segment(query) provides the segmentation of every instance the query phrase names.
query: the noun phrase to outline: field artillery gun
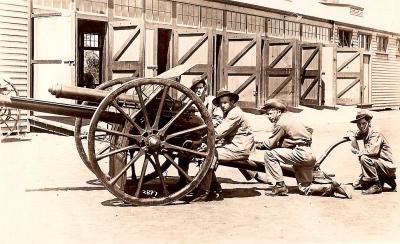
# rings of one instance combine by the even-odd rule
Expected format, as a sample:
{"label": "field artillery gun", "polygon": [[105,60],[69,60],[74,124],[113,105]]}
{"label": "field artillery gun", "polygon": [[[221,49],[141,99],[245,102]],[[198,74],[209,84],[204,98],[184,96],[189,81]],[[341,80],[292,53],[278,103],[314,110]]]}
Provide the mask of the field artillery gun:
{"label": "field artillery gun", "polygon": [[[116,197],[126,203],[137,205],[164,205],[180,200],[195,189],[209,169],[214,156],[215,144],[214,130],[211,118],[201,100],[188,88],[172,79],[161,77],[157,78],[120,78],[103,84],[95,90],[84,88],[61,86],[54,87],[48,90],[58,97],[85,101],[81,104],[71,104],[51,102],[27,98],[0,96],[0,106],[29,110],[76,117],[75,130],[75,141],[78,152],[84,163],[97,177],[102,184]],[[263,163],[248,160],[242,161],[220,162],[221,165],[259,171],[265,171]],[[185,154],[191,154],[203,162],[196,167],[192,167],[188,173],[181,169],[177,161]],[[205,137],[207,148],[203,151],[198,151],[185,146],[187,141],[198,141]],[[176,183],[178,172],[187,180],[187,184],[178,187]],[[83,119],[91,119],[87,135],[82,132]],[[174,77],[179,76],[181,72],[177,74],[167,76]],[[289,170],[285,170],[287,174],[294,174]],[[165,176],[168,169],[170,176]]]}

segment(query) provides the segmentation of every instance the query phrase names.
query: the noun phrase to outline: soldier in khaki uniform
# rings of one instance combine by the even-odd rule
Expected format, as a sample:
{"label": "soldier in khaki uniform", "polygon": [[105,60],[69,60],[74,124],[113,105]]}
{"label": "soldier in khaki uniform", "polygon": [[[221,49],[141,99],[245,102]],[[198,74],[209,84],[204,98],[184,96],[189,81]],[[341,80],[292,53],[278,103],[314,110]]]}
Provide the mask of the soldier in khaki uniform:
{"label": "soldier in khaki uniform", "polygon": [[[202,77],[198,77],[192,80],[192,84],[190,88],[203,102],[204,105],[207,109],[212,118],[212,123],[213,121],[214,128],[220,124],[223,118],[223,113],[221,109],[213,104],[212,102],[215,97],[211,95],[207,95],[207,85],[206,80]],[[189,169],[189,162],[194,158],[190,155],[186,155],[179,158],[178,163],[182,170],[187,173]],[[180,176],[179,180],[177,184],[178,187],[184,187],[187,183],[187,179],[183,175],[183,174],[179,172],[179,176]]]}
{"label": "soldier in khaki uniform", "polygon": [[[353,185],[354,189],[361,190],[363,194],[377,194],[382,192],[382,186],[386,183],[390,186],[392,191],[396,191],[396,174],[395,176],[396,167],[393,161],[391,149],[386,139],[379,130],[371,126],[372,114],[367,110],[361,110],[357,112],[356,119],[350,122],[357,124],[358,130],[356,131],[349,131],[347,135],[351,141],[352,151],[357,156],[360,163],[362,172],[359,178]],[[364,145],[364,149],[360,151],[357,140],[363,140]]]}
{"label": "soldier in khaki uniform", "polygon": [[285,112],[287,107],[279,100],[275,99],[268,100],[263,108],[266,112],[269,120],[275,125],[271,136],[263,142],[258,142],[256,145],[257,148],[266,150],[264,158],[267,171],[277,183],[272,189],[271,193],[265,194],[275,196],[288,194],[288,190],[284,182],[283,173],[280,165],[285,164],[293,167],[298,185],[300,191],[306,195],[311,195],[334,196],[334,192],[349,198],[351,197],[345,188],[333,181],[329,184],[312,184],[313,176],[313,171],[316,161],[315,157],[311,149],[312,137],[311,130],[307,129],[305,125]]}
{"label": "soldier in khaki uniform", "polygon": [[191,201],[201,201],[215,199],[220,197],[219,192],[214,192],[210,191],[211,185],[215,189],[221,189],[214,172],[216,168],[217,161],[227,161],[247,159],[254,148],[254,137],[248,122],[242,110],[235,105],[239,98],[237,94],[224,90],[218,92],[217,97],[213,100],[213,104],[220,107],[223,112],[223,121],[215,128],[216,140],[216,150],[215,161],[199,186],[193,200]]}

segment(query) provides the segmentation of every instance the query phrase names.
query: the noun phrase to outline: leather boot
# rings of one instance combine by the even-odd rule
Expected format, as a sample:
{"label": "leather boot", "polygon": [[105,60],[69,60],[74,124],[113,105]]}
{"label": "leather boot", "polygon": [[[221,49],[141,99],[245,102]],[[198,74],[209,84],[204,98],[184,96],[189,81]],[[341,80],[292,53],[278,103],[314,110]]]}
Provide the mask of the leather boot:
{"label": "leather boot", "polygon": [[332,185],[333,184],[312,184],[308,186],[306,191],[304,192],[306,196],[307,195],[320,196],[324,196],[329,197],[334,196],[334,191]]}
{"label": "leather boot", "polygon": [[272,189],[270,193],[268,192],[265,193],[265,195],[270,196],[287,196],[288,194],[288,189],[285,184],[284,182],[277,182],[275,186]]}
{"label": "leather boot", "polygon": [[333,180],[331,184],[334,192],[335,193],[339,194],[349,199],[353,198],[352,197],[351,191],[345,186]]}
{"label": "leather boot", "polygon": [[382,188],[383,188],[385,182],[386,183],[390,186],[390,189],[391,187],[390,191],[396,192],[396,190],[397,184],[395,180],[397,178],[394,176],[390,177],[384,177],[380,178],[380,180]]}
{"label": "leather boot", "polygon": [[373,186],[370,186],[367,190],[363,190],[362,193],[362,194],[366,195],[373,194],[377,194],[382,193],[382,188],[379,182],[373,182],[375,183],[371,185]]}

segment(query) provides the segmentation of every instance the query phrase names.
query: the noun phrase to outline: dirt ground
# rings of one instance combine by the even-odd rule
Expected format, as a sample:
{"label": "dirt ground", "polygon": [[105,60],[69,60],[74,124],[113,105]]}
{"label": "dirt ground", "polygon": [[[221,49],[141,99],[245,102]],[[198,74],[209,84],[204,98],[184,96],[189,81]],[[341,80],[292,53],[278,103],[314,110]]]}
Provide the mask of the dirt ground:
{"label": "dirt ground", "polygon": [[[158,207],[123,207],[113,205],[114,197],[100,185],[96,184],[95,177],[82,163],[75,149],[73,138],[44,134],[30,134],[0,144],[1,166],[1,180],[0,193],[2,197],[0,205],[1,225],[0,243],[180,243],[251,243],[262,242],[309,243],[324,242],[331,243],[344,242],[348,243],[361,242],[387,242],[400,243],[400,193],[386,192],[380,195],[364,196],[359,192],[353,192],[353,200],[335,198],[309,197],[293,194],[286,197],[270,197],[263,194],[268,186],[254,182],[246,182],[237,169],[219,167],[217,174],[222,182],[224,201],[187,204],[180,204]],[[313,148],[318,157],[332,143],[343,135],[352,125],[347,122],[355,116],[355,110],[351,108],[342,108],[337,111],[324,110],[320,111],[306,109],[298,115],[315,129]],[[349,145],[345,144],[336,148],[321,167],[326,171],[336,173],[336,179],[344,183],[351,183],[359,173],[360,169],[355,157],[351,154]],[[396,162],[400,162],[400,139],[399,134],[400,110],[375,113],[374,124],[381,128],[391,144]],[[253,122],[258,138],[262,137],[262,130],[268,127],[264,117],[254,117]],[[295,186],[295,180],[287,178],[287,185]]]}

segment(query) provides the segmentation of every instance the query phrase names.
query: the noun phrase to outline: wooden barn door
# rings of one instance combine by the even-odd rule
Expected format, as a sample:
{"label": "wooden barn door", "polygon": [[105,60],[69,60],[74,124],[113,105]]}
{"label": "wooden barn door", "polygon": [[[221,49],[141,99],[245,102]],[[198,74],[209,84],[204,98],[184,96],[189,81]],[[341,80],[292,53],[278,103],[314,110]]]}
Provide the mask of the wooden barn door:
{"label": "wooden barn door", "polygon": [[300,105],[322,105],[323,101],[323,82],[321,79],[321,68],[322,46],[319,44],[301,44],[299,48],[300,48],[299,60],[300,68],[300,82],[299,86],[300,92]]}
{"label": "wooden barn door", "polygon": [[143,51],[143,31],[140,25],[130,21],[115,21],[109,23],[109,50],[108,61],[109,59],[108,68],[108,78],[113,79],[121,77],[143,77]]}
{"label": "wooden barn door", "polygon": [[228,35],[224,41],[224,52],[225,56],[223,73],[224,75],[220,88],[225,88],[240,95],[239,105],[245,107],[255,107],[259,105],[260,101],[259,86],[261,75],[262,61],[261,57],[262,53],[262,41],[260,36],[238,34],[236,35]]}
{"label": "wooden barn door", "polygon": [[40,13],[32,15],[33,47],[32,67],[33,73],[33,98],[50,101],[73,103],[73,100],[63,99],[57,99],[48,92],[48,89],[55,84],[75,85],[75,33],[76,19],[69,15],[64,17],[61,13],[55,12],[50,13]]}
{"label": "wooden barn door", "polygon": [[337,71],[336,69],[337,75],[336,83],[337,91],[337,104],[348,105],[353,105],[360,104],[363,100],[363,54],[361,49],[351,48],[337,48],[336,55]]}
{"label": "wooden barn door", "polygon": [[263,87],[264,99],[277,98],[283,101],[290,106],[298,106],[298,98],[296,82],[297,82],[296,73],[296,63],[297,41],[276,40],[266,39],[264,51],[263,80],[264,78]]}
{"label": "wooden barn door", "polygon": [[212,68],[213,60],[213,35],[211,30],[202,31],[184,30],[174,30],[174,45],[173,66],[182,65],[182,64],[189,65],[194,65],[194,67],[189,70],[181,76],[180,82],[186,86],[190,87],[193,79],[197,76],[202,76],[206,78],[208,85],[208,89],[211,90],[212,88],[212,82],[213,72]]}

